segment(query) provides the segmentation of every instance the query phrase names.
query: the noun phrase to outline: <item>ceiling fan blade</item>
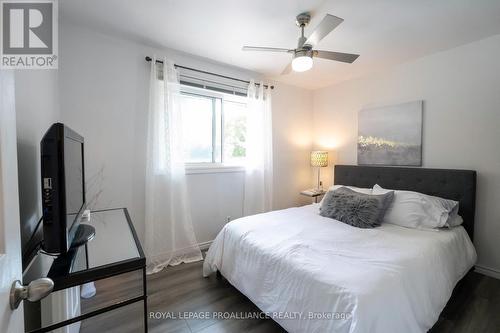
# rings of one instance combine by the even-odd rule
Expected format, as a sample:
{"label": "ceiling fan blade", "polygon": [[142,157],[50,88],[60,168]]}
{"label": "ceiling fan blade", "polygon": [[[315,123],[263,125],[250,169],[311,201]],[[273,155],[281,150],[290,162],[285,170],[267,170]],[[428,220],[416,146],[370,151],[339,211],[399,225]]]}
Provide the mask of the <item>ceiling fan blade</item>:
{"label": "ceiling fan blade", "polygon": [[291,63],[289,63],[282,72],[281,75],[285,75],[290,73],[292,70],[292,68]]}
{"label": "ceiling fan blade", "polygon": [[318,43],[341,23],[344,21],[343,19],[330,14],[327,14],[306,41],[305,43],[314,47]]}
{"label": "ceiling fan blade", "polygon": [[288,52],[293,51],[288,49],[282,48],[263,47],[247,46],[243,46],[242,49],[244,51],[256,51],[275,52]]}
{"label": "ceiling fan blade", "polygon": [[314,57],[343,62],[348,63],[353,63],[359,56],[360,55],[354,54],[344,53],[327,51],[315,50],[313,51]]}

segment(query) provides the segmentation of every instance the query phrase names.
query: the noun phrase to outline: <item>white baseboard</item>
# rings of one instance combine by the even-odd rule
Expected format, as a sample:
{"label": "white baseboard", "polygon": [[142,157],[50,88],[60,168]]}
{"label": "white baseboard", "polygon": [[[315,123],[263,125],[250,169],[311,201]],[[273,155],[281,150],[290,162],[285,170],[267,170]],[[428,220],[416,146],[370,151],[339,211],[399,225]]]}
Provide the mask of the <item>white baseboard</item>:
{"label": "white baseboard", "polygon": [[202,251],[208,250],[208,249],[212,243],[213,241],[212,239],[211,241],[203,242],[198,244],[198,245]]}
{"label": "white baseboard", "polygon": [[482,266],[476,265],[475,267],[475,271],[477,272],[485,275],[496,279],[500,279],[500,271],[490,268]]}

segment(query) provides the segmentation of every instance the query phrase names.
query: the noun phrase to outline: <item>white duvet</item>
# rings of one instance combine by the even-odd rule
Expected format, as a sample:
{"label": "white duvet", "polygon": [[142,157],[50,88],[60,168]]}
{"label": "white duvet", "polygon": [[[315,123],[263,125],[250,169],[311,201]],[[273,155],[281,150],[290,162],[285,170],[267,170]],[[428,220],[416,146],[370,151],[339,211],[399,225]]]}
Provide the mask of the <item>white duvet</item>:
{"label": "white duvet", "polygon": [[246,217],[228,223],[218,235],[208,251],[202,272],[206,277],[218,269],[228,281],[289,332],[425,332],[433,326],[449,298],[455,285],[476,262],[476,252],[463,226],[448,230],[428,231],[411,229],[389,224],[373,229],[359,229],[318,214],[319,204],[308,205]]}

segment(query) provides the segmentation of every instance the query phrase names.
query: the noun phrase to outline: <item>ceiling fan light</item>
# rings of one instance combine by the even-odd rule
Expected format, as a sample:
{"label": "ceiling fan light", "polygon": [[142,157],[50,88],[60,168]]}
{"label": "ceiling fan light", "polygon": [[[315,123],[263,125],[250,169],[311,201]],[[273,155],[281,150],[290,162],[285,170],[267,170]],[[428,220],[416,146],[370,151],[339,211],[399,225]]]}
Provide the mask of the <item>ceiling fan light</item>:
{"label": "ceiling fan light", "polygon": [[312,57],[308,56],[304,55],[306,56],[300,56],[293,58],[292,63],[292,69],[296,72],[303,72],[308,70],[312,68],[313,65],[313,61]]}

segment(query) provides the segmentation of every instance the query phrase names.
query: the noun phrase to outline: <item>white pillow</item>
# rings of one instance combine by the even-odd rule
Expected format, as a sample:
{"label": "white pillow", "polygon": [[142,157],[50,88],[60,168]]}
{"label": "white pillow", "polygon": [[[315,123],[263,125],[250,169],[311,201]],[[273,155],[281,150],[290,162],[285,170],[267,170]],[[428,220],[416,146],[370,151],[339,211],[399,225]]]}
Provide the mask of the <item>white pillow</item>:
{"label": "white pillow", "polygon": [[[426,195],[418,192],[394,190],[394,199],[385,214],[384,222],[399,225],[404,227],[420,229],[439,228],[447,226],[452,226],[459,225],[463,220],[458,214],[458,202],[437,197]],[[374,185],[372,192],[374,194],[383,194],[391,190],[384,189],[378,185]]]}
{"label": "white pillow", "polygon": [[446,224],[447,227],[455,227],[460,225],[463,223],[463,219],[458,213],[455,215],[450,217],[447,223]]}
{"label": "white pillow", "polygon": [[332,185],[328,190],[328,191],[332,191],[337,189],[341,187],[345,187],[357,192],[367,194],[372,194],[372,188],[361,188],[352,186],[336,185]]}
{"label": "white pillow", "polygon": [[[337,185],[332,185],[328,190],[328,192],[333,191],[341,187],[345,187],[357,192],[367,194],[372,194],[372,189],[370,188],[360,188],[351,186]],[[320,202],[320,204],[322,204],[324,199],[327,196],[325,195]]]}

